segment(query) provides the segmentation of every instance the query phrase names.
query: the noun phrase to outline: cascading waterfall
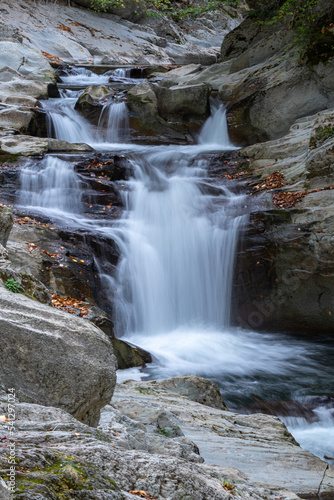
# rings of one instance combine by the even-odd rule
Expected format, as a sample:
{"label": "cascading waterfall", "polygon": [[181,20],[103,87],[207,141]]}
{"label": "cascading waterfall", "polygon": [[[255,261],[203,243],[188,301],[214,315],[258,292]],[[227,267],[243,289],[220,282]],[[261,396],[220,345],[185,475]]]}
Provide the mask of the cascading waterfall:
{"label": "cascading waterfall", "polygon": [[[180,326],[198,324],[225,327],[229,322],[231,284],[236,243],[242,217],[230,217],[222,210],[216,213],[208,196],[202,193],[195,180],[175,174],[170,177],[161,172],[159,168],[166,160],[166,152],[149,159],[146,165],[146,180],[141,171],[133,185],[133,190],[129,201],[128,232],[128,245],[127,254],[120,266],[119,283],[125,283],[123,303],[130,305],[122,311],[127,323],[131,319],[131,325],[127,324],[126,329],[153,334],[171,331]],[[170,163],[178,163],[181,159],[179,153],[171,153],[168,157]],[[232,201],[227,193],[221,196],[226,204]],[[150,174],[150,170],[159,169],[159,177]]]}
{"label": "cascading waterfall", "polygon": [[[125,69],[117,70],[101,76],[80,68],[63,79],[72,89],[61,90],[62,99],[51,99],[44,104],[49,116],[49,136],[72,142],[85,142],[105,151],[122,149],[132,161],[134,177],[124,183],[123,199],[126,210],[121,220],[94,219],[85,215],[81,199],[83,186],[71,163],[49,156],[35,165],[31,160],[22,170],[20,204],[59,222],[115,240],[122,254],[115,276],[108,275],[101,264],[102,281],[111,288],[115,303],[115,327],[126,339],[147,349],[154,355],[156,362],[136,375],[140,378],[146,374],[157,378],[191,373],[210,377],[224,386],[224,398],[231,404],[240,400],[251,400],[253,394],[264,399],[280,399],[306,393],[315,379],[328,393],[326,374],[317,361],[323,356],[324,347],[280,335],[260,333],[230,327],[231,292],[234,262],[240,230],[247,219],[247,196],[231,192],[224,181],[214,186],[208,175],[208,160],[204,153],[236,149],[229,140],[225,107],[212,104],[212,113],[202,129],[197,146],[141,146],[121,143],[127,139],[126,103],[110,100],[105,104],[97,131],[73,108],[81,91],[72,90],[84,85],[106,83],[110,76],[131,80]],[[332,457],[333,450],[326,442],[328,432],[332,433],[333,419],[328,408],[320,411],[318,422],[311,425],[295,419],[286,420],[289,429],[305,447],[320,455],[324,451]]]}
{"label": "cascading waterfall", "polygon": [[39,208],[57,211],[67,213],[80,213],[82,210],[80,181],[72,165],[68,162],[63,161],[56,157],[49,156],[41,162],[37,164],[28,164],[21,170],[21,183],[20,204],[29,207]]}
{"label": "cascading waterfall", "polygon": [[104,105],[100,117],[98,125],[98,136],[100,137],[109,143],[118,143],[127,141],[129,134],[129,123],[127,106],[125,102],[120,102],[109,99]]}
{"label": "cascading waterfall", "polygon": [[48,136],[51,137],[73,143],[86,143],[88,144],[93,142],[93,133],[92,126],[74,109],[78,96],[81,92],[72,92],[72,96],[68,98],[68,94],[64,92],[61,98],[57,99],[50,99],[42,104],[47,114],[47,120]]}

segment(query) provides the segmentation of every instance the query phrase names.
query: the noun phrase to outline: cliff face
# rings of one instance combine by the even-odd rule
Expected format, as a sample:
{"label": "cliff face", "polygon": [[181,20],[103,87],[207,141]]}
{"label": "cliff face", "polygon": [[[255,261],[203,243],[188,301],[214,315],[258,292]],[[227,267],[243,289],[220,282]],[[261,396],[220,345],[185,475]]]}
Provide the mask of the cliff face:
{"label": "cliff face", "polygon": [[[334,226],[332,187],[334,183],[333,161],[334,139],[333,113],[334,101],[333,58],[329,57],[331,48],[326,54],[317,53],[317,60],[310,56],[312,41],[303,50],[296,44],[294,31],[289,23],[278,23],[272,27],[249,18],[226,36],[222,45],[220,62],[211,66],[186,81],[190,83],[209,82],[227,104],[230,137],[240,146],[251,145],[240,151],[238,167],[235,171],[253,192],[253,205],[250,228],[242,243],[238,260],[234,294],[235,322],[247,327],[290,331],[333,332],[333,252]],[[322,29],[332,33],[333,3],[324,0],[316,4],[321,13],[317,23],[324,23]]]}

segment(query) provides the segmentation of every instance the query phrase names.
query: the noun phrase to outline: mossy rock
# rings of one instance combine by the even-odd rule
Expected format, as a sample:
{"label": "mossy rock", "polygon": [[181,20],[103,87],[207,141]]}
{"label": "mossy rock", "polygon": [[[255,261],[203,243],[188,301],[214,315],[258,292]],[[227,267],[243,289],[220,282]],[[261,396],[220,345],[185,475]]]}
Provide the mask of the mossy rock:
{"label": "mossy rock", "polygon": [[28,498],[28,495],[42,495],[46,498],[58,498],[62,500],[77,497],[79,491],[83,494],[86,492],[93,492],[100,489],[106,493],[119,490],[114,481],[100,471],[100,469],[95,465],[79,462],[71,457],[56,454],[51,460],[49,464],[45,467],[30,469],[29,472],[24,470],[16,479],[16,490],[15,499],[21,499]]}

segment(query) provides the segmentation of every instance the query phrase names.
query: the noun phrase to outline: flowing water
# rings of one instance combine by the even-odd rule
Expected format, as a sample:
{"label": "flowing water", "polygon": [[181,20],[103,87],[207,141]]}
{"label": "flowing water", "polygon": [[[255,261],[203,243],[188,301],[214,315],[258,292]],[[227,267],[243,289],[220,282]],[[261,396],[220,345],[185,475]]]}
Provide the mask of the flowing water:
{"label": "flowing water", "polygon": [[[235,149],[229,140],[224,107],[213,106],[212,114],[203,127],[196,146],[152,146],[131,144],[125,101],[108,100],[100,116],[99,126],[95,129],[74,110],[75,103],[80,91],[63,89],[61,99],[51,99],[44,104],[49,116],[49,135],[72,142],[85,142],[102,151],[122,151],[131,161],[134,173],[130,181],[124,181],[122,194],[125,208],[122,218],[115,222],[106,219],[95,221],[84,215],[80,198],[85,187],[70,162],[49,156],[39,164],[28,163],[22,171],[20,205],[49,214],[53,211],[59,223],[66,221],[95,234],[107,235],[116,241],[122,253],[116,274],[111,276],[101,271],[104,283],[114,298],[116,333],[150,351],[155,361],[145,368],[119,374],[119,379],[131,377],[159,378],[191,373],[208,377],[218,383],[228,404],[237,409],[257,399],[277,401],[332,393],[333,366],[330,361],[334,352],[333,342],[314,342],[281,334],[258,333],[230,326],[231,292],[238,237],[247,224],[251,201],[246,194],[238,194],[231,181],[215,181],[208,177],[208,155]],[[301,444],[320,456],[334,456],[333,446],[325,436],[333,435],[334,421],[331,407],[319,404],[313,411],[316,420],[310,423],[302,417],[289,417],[285,422]],[[99,84],[111,75],[94,76],[81,70],[62,79],[69,84],[93,82]],[[130,78],[123,69],[113,72],[113,78]]]}

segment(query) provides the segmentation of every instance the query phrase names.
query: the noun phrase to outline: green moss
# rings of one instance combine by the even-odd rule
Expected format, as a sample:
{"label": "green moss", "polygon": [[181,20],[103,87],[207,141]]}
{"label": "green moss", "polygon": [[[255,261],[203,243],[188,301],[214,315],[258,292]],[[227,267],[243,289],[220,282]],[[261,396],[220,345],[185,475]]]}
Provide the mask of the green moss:
{"label": "green moss", "polygon": [[23,491],[26,495],[27,491],[32,490],[39,493],[46,492],[54,495],[61,500],[68,499],[72,492],[83,490],[94,491],[95,489],[112,490],[118,490],[116,483],[102,473],[98,467],[92,464],[83,464],[72,457],[63,455],[59,455],[53,459],[48,467],[31,469],[25,475],[24,473],[17,478],[17,489],[18,499]]}
{"label": "green moss", "polygon": [[334,137],[334,127],[329,125],[329,126],[322,128],[317,129],[316,132],[316,139],[318,140],[325,141],[329,138]]}
{"label": "green moss", "polygon": [[0,147],[0,163],[11,163],[16,162],[19,156],[19,154],[9,153],[5,151],[3,151]]}

